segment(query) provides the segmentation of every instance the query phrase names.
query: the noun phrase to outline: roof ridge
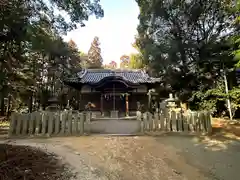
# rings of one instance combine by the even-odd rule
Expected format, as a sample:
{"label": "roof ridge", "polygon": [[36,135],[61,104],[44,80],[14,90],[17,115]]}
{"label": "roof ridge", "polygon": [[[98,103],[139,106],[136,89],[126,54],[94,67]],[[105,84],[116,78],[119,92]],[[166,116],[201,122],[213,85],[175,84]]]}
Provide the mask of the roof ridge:
{"label": "roof ridge", "polygon": [[122,71],[125,72],[123,71],[128,72],[138,72],[142,70],[140,69],[125,69],[121,68],[123,69],[115,69],[115,71]]}
{"label": "roof ridge", "polygon": [[97,72],[106,71],[104,72],[108,71],[109,73],[109,71],[114,72],[140,72],[144,70],[140,69],[109,69],[111,68],[107,69],[96,69],[98,68],[90,69],[86,68],[87,71],[90,72]]}
{"label": "roof ridge", "polygon": [[99,73],[106,72],[113,72],[113,70],[109,69],[85,69],[89,72]]}
{"label": "roof ridge", "polygon": [[79,72],[76,74],[81,78],[87,74],[88,72],[91,73],[110,73],[115,75],[119,73],[141,73],[142,75],[143,76],[148,78],[150,77],[148,73],[141,69],[89,69],[85,68],[83,69]]}

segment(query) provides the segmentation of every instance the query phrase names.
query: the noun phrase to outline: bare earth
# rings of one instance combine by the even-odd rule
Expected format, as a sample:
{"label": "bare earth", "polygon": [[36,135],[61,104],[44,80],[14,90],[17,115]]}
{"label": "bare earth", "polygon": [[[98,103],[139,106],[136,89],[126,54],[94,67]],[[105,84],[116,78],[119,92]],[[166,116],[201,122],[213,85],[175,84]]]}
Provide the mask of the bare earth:
{"label": "bare earth", "polygon": [[141,136],[137,137],[133,136],[125,136],[120,137],[114,136],[95,136],[75,137],[38,139],[12,140],[7,143],[13,143],[29,145],[41,147],[49,151],[54,152],[60,156],[63,160],[71,165],[78,174],[77,180],[168,180],[194,180],[210,180],[214,179],[219,180],[238,180],[240,168],[240,142],[233,140],[223,140],[219,141],[206,138],[201,139],[193,136],[184,136],[169,135],[160,137]]}

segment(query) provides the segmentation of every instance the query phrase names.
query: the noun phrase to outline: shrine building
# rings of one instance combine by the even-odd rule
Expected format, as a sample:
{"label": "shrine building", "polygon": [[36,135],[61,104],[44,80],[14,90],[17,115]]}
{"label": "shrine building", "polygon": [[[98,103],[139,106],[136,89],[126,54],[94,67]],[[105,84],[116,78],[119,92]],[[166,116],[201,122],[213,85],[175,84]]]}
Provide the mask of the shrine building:
{"label": "shrine building", "polygon": [[161,84],[161,79],[159,78],[150,77],[147,73],[142,70],[112,69],[84,69],[72,77],[65,80],[64,83],[69,86],[78,90],[80,94],[80,111],[84,111],[87,103],[91,102],[94,106],[91,110],[105,116],[114,117],[122,117],[127,115],[132,114],[137,111],[137,102],[143,104],[147,106],[149,97],[147,96],[149,90],[157,87]]}

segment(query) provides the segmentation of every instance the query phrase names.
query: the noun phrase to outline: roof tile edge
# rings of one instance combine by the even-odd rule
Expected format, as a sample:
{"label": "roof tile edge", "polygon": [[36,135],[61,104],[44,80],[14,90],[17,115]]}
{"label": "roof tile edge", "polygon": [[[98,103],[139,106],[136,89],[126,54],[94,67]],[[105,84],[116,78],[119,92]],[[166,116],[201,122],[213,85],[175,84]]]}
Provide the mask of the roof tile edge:
{"label": "roof tile edge", "polygon": [[84,77],[86,75],[87,71],[87,69],[85,67],[84,69],[77,73],[77,74],[80,79]]}

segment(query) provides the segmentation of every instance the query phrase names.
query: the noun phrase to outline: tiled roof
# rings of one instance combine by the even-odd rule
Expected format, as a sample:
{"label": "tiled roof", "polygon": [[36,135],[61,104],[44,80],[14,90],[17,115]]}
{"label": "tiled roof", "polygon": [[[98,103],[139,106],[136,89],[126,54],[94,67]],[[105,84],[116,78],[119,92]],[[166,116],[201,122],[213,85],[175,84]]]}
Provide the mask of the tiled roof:
{"label": "tiled roof", "polygon": [[154,78],[149,76],[148,74],[141,70],[129,70],[123,69],[125,70],[118,69],[114,70],[106,69],[85,69],[76,74],[78,75],[76,76],[68,79],[64,82],[81,83],[87,83],[94,84],[99,82],[105,78],[108,77],[117,77],[121,78],[126,81],[136,84],[147,83],[152,83],[161,82],[160,78]]}

